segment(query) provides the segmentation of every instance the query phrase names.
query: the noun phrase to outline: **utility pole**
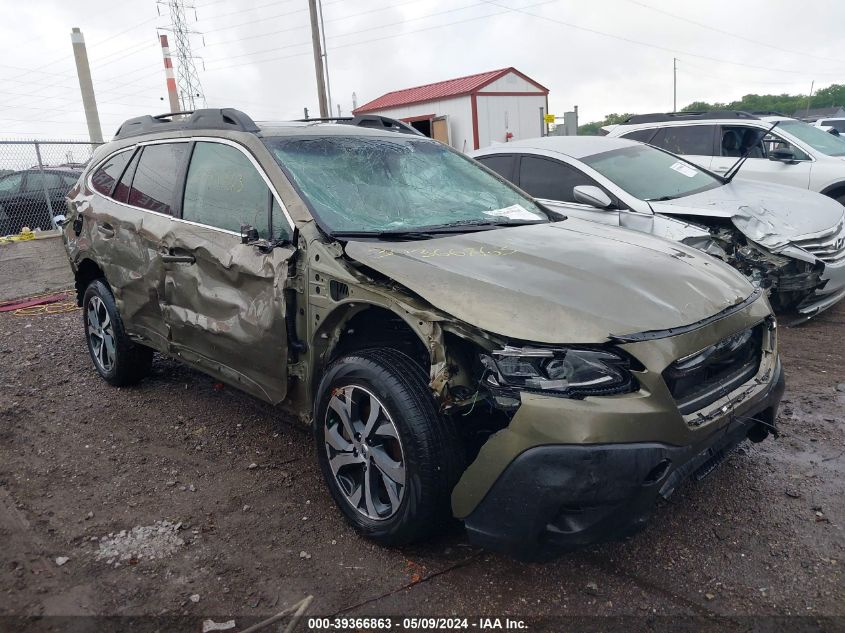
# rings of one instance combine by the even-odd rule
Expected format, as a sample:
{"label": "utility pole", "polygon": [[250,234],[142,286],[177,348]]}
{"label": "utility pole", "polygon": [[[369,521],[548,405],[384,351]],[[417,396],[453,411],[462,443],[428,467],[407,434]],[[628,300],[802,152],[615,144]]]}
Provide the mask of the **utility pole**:
{"label": "utility pole", "polygon": [[672,111],[677,113],[677,58],[673,58],[673,107]]}
{"label": "utility pole", "polygon": [[317,0],[318,4],[320,27],[322,38],[322,53],[324,64],[327,98],[327,109],[330,116],[332,109],[332,100],[330,82],[330,77],[327,54],[326,38],[324,22],[322,11],[322,0]]}
{"label": "utility pole", "polygon": [[185,0],[158,0],[156,4],[166,6],[170,12],[171,25],[170,30],[174,36],[176,57],[178,64],[176,77],[178,90],[182,97],[182,110],[195,110],[197,106],[204,107],[205,99],[201,83],[195,66],[191,48],[190,35],[192,31],[188,28],[185,16]]}
{"label": "utility pole", "polygon": [[71,38],[77,72],[90,140],[93,143],[103,143],[102,133],[89,65],[84,37],[80,28],[73,27]]}
{"label": "utility pole", "polygon": [[170,112],[178,112],[182,110],[180,104],[170,51],[167,36],[163,34],[159,36],[162,48],[166,80],[167,91],[169,100]]}
{"label": "utility pole", "polygon": [[809,111],[810,109],[814,86],[814,79],[811,83],[811,87],[809,97],[808,95],[807,110],[805,114],[805,118],[809,117]]}
{"label": "utility pole", "polygon": [[330,116],[327,99],[323,61],[323,56],[321,48],[319,22],[318,24],[317,0],[308,0],[311,26],[313,53],[317,83],[320,118],[326,118]]}

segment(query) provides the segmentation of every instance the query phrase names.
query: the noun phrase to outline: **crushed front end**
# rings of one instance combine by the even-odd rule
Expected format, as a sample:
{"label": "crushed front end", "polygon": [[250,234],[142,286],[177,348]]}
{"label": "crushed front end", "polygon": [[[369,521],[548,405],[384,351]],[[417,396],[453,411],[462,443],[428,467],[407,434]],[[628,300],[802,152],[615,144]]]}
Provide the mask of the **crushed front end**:
{"label": "crushed front end", "polygon": [[[706,477],[744,438],[760,441],[774,431],[777,408],[785,385],[778,355],[776,325],[762,291],[757,291],[746,302],[704,321],[668,331],[657,331],[614,337],[604,345],[565,347],[513,345],[480,356],[475,414],[489,408],[491,418],[501,421],[486,437],[452,494],[453,512],[464,521],[471,542],[527,559],[550,556],[565,549],[629,535],[643,526],[659,497],[667,498],[685,479]],[[577,349],[576,357],[567,363],[559,351]]]}

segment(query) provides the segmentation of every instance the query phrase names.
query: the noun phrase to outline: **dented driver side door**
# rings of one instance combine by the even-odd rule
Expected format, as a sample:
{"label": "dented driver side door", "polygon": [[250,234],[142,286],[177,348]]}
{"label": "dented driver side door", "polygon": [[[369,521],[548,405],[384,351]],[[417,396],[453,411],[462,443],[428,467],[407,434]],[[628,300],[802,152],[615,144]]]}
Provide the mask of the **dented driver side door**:
{"label": "dented driver side door", "polygon": [[[190,161],[185,173],[179,217],[174,221],[176,228],[163,245],[164,277],[164,312],[170,335],[172,352],[187,362],[224,381],[274,404],[284,399],[287,388],[287,341],[285,319],[284,288],[289,261],[295,252],[290,242],[292,227],[259,165],[244,148],[232,142],[210,139],[192,143]],[[241,225],[254,226],[262,239],[287,240],[271,249],[241,242]]]}

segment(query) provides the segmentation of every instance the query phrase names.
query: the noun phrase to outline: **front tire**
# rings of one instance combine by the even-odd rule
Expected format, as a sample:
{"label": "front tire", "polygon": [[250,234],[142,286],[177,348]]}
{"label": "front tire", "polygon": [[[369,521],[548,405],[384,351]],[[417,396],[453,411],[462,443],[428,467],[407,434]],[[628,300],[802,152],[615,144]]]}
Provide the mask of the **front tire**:
{"label": "front tire", "polygon": [[151,349],[135,343],[128,337],[111,291],[102,279],[95,279],[88,286],[83,296],[83,321],[89,352],[95,368],[102,378],[108,383],[114,386],[126,386],[137,383],[150,373],[153,353]]}
{"label": "front tire", "polygon": [[397,545],[426,539],[442,531],[451,521],[450,493],[463,469],[463,454],[458,435],[450,421],[438,413],[422,369],[409,357],[393,349],[375,348],[357,352],[337,360],[327,370],[317,391],[314,422],[314,433],[320,467],[333,498],[349,523],[364,536],[384,544]]}

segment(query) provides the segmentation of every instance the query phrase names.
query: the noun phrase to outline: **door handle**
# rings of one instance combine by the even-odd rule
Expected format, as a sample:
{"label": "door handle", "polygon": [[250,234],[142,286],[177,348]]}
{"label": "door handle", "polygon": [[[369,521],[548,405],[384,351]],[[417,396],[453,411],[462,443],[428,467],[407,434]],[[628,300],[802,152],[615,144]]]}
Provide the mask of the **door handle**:
{"label": "door handle", "polygon": [[195,264],[195,257],[190,255],[176,255],[164,254],[160,256],[164,263],[176,263]]}
{"label": "door handle", "polygon": [[109,238],[113,237],[115,234],[114,228],[109,224],[105,223],[106,224],[100,224],[97,226],[97,230],[106,237]]}

